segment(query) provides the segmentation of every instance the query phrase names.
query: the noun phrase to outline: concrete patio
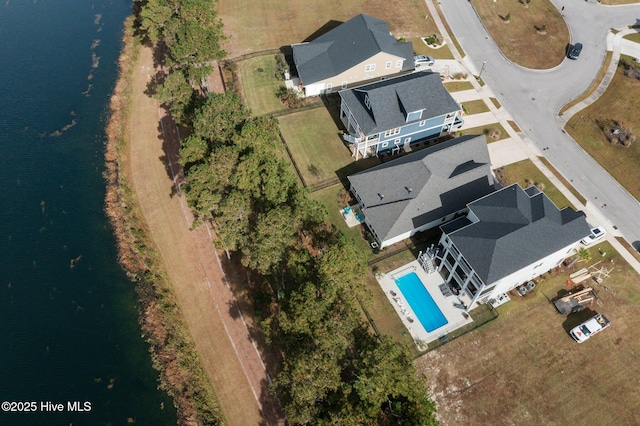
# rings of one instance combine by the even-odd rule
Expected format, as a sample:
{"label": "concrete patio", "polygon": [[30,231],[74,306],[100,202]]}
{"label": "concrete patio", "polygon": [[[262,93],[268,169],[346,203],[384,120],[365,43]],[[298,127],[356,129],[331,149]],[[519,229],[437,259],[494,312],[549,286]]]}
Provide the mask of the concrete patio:
{"label": "concrete patio", "polygon": [[[378,278],[378,282],[403,323],[420,349],[424,349],[428,343],[438,339],[452,331],[472,322],[471,317],[460,307],[460,301],[456,295],[445,296],[439,287],[445,282],[438,272],[427,274],[416,260],[392,271]],[[398,287],[395,280],[412,272],[416,273],[440,310],[447,320],[447,324],[431,332],[427,332],[418,319],[415,313]]]}

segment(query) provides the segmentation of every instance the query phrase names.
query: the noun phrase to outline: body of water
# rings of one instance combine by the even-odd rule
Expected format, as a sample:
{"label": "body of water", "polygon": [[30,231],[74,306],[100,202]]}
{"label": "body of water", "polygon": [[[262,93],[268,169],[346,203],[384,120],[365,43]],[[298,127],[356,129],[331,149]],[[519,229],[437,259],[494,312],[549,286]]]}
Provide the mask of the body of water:
{"label": "body of water", "polygon": [[0,312],[0,425],[68,425],[135,424],[152,425],[175,424],[177,416],[170,397],[157,389],[158,373],[152,369],[148,348],[141,337],[134,288],[118,265],[113,235],[103,210],[104,194],[104,133],[109,97],[115,83],[124,18],[132,12],[130,1],[6,0],[0,6]]}

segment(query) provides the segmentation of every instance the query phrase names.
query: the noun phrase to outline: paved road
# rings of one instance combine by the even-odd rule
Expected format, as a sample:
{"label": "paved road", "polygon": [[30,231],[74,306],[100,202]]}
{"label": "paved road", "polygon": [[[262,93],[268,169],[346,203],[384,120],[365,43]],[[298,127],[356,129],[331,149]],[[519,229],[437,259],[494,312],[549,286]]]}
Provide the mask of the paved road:
{"label": "paved road", "polygon": [[468,56],[466,61],[478,74],[485,60],[482,76],[525,133],[525,142],[534,144],[541,150],[545,147],[544,155],[575,187],[588,200],[586,208],[588,213],[611,232],[624,235],[628,241],[640,247],[640,203],[629,194],[572,139],[562,131],[556,115],[561,106],[585,91],[597,75],[606,55],[606,36],[610,28],[621,28],[631,24],[640,23],[640,4],[635,5],[608,7],[591,2],[559,0],[550,0],[559,9],[565,5],[564,14],[574,42],[579,41],[585,45],[578,61],[566,60],[554,69],[541,71],[525,69],[508,61],[502,54],[485,29],[470,3],[465,0],[444,0],[439,4],[456,37]]}

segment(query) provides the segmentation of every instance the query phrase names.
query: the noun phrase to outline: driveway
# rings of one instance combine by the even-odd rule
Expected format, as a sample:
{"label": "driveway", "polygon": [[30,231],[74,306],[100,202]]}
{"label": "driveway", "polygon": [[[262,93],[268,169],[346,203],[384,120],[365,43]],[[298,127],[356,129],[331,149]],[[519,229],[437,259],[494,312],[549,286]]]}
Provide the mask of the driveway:
{"label": "driveway", "polygon": [[545,153],[545,157],[559,170],[588,201],[585,209],[597,222],[593,225],[603,225],[614,235],[622,235],[630,242],[640,241],[640,203],[629,194],[570,137],[563,132],[557,114],[562,106],[585,91],[597,75],[606,55],[606,40],[609,29],[625,27],[640,22],[640,5],[634,5],[607,7],[590,1],[586,2],[551,0],[558,9],[565,5],[564,14],[574,42],[582,42],[584,46],[581,56],[577,61],[566,60],[554,69],[541,71],[525,69],[508,61],[502,54],[485,29],[470,2],[461,0],[448,0],[439,3],[452,30],[468,56],[463,61],[477,74],[485,61],[482,77],[492,89],[498,99],[514,118],[523,131],[523,139]]}

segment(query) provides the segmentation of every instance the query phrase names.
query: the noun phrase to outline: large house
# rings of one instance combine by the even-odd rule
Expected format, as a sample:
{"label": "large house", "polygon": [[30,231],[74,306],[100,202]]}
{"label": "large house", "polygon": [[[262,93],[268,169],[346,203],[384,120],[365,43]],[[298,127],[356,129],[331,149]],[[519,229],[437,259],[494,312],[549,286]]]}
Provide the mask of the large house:
{"label": "large house", "polygon": [[581,239],[590,234],[590,228],[583,213],[567,207],[559,210],[548,197],[533,186],[523,190],[517,183],[468,204],[469,211],[467,215],[441,226],[443,233],[440,240],[438,257],[441,273],[451,288],[465,301],[470,309],[475,302],[484,303],[556,267],[573,252]]}
{"label": "large house", "polygon": [[344,89],[367,80],[384,78],[412,71],[414,67],[412,42],[402,43],[397,41],[390,32],[388,23],[364,14],[360,14],[310,42],[292,45],[294,62],[305,96],[313,96],[339,89]]}
{"label": "large house", "polygon": [[490,169],[490,161],[485,136],[467,135],[412,153],[348,177],[351,185],[350,189],[357,200],[365,223],[371,231],[381,249],[410,237],[416,233],[436,227],[466,212],[468,203],[486,195],[495,190]]}
{"label": "large house", "polygon": [[442,84],[440,74],[427,71],[422,71],[346,90],[340,91],[341,101],[340,117],[347,131],[342,138],[351,145],[353,156],[356,160],[385,153],[397,154],[401,148],[406,149],[410,144],[448,134],[461,127],[463,123],[461,106],[454,100]]}

